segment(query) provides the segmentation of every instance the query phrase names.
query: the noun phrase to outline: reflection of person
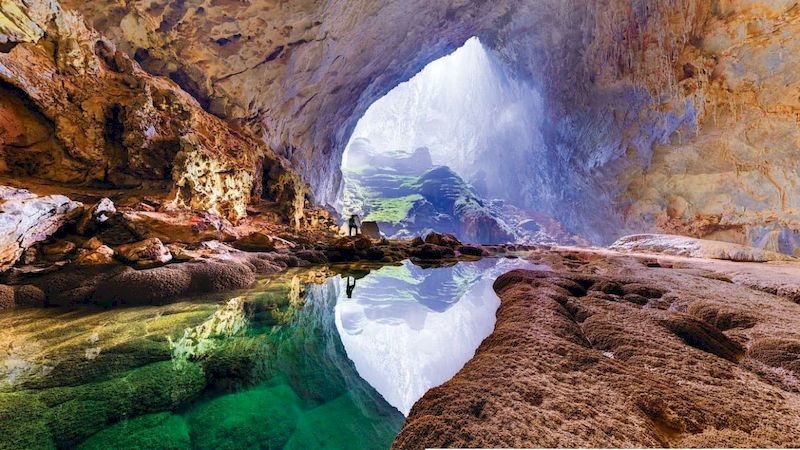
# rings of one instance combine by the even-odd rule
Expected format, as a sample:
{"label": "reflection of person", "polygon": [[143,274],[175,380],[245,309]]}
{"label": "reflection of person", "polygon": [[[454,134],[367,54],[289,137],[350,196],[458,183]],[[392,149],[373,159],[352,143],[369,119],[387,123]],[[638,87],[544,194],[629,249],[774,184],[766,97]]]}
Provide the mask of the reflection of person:
{"label": "reflection of person", "polygon": [[[347,282],[346,293],[348,298],[352,298],[352,294],[354,289],[356,285],[356,279],[352,277],[348,276],[347,278]],[[351,282],[351,278],[352,280],[352,285]]]}
{"label": "reflection of person", "polygon": [[348,236],[353,236],[358,234],[358,216],[354,214],[352,214],[348,222],[349,227]]}

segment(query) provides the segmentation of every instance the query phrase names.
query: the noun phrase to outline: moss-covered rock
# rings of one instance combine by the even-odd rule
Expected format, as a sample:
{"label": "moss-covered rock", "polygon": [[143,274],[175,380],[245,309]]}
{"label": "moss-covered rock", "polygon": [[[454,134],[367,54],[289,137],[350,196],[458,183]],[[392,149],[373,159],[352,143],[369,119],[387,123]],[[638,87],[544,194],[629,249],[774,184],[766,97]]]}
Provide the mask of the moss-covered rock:
{"label": "moss-covered rock", "polygon": [[51,407],[47,415],[47,422],[60,448],[72,447],[113,423],[123,419],[155,412],[174,410],[195,398],[202,392],[205,386],[205,377],[200,367],[195,364],[187,363],[177,366],[169,361],[165,361],[145,366],[128,372],[123,376],[103,382],[87,384],[75,387],[64,387],[49,389],[40,393],[39,398],[47,405]]}
{"label": "moss-covered rock", "polygon": [[103,380],[128,370],[155,362],[169,360],[171,356],[167,340],[158,341],[146,338],[140,338],[124,342],[114,346],[100,350],[96,357],[87,358],[85,353],[73,352],[59,359],[47,376],[32,379],[24,383],[25,388],[45,388],[61,386],[80,385]]}
{"label": "moss-covered rock", "polygon": [[43,449],[51,449],[55,447],[51,432],[47,425],[46,417],[47,407],[32,394],[26,393],[16,393],[10,394],[0,393],[0,450]]}
{"label": "moss-covered rock", "polygon": [[299,408],[300,398],[286,385],[282,384],[272,387],[265,387],[223,396],[199,405],[188,412],[186,416],[190,429],[190,434],[195,448],[224,449],[260,448],[275,449],[282,448],[293,434],[301,412]]}
{"label": "moss-covered rock", "polygon": [[81,450],[105,450],[109,449],[122,450],[145,450],[149,449],[172,450],[191,449],[191,444],[188,427],[181,416],[168,413],[157,413],[143,416],[123,421],[97,433],[77,447]]}

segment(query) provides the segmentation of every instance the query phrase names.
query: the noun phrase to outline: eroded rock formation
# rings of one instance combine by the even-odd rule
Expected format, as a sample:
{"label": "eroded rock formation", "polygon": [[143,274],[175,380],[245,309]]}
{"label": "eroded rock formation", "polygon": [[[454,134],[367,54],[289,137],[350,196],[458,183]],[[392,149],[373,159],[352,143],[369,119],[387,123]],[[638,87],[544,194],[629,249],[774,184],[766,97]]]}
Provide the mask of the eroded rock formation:
{"label": "eroded rock formation", "polygon": [[299,220],[305,204],[306,188],[284,159],[268,151],[262,144],[204,111],[197,102],[172,81],[150,75],[111,42],[86,26],[79,14],[61,9],[57,3],[41,1],[27,6],[17,2],[4,2],[0,9],[0,41],[4,45],[0,58],[0,169],[15,178],[34,177],[61,184],[73,184],[171,192],[171,203],[175,206],[209,211],[231,220],[245,218],[247,204],[253,196],[277,202],[291,220]]}

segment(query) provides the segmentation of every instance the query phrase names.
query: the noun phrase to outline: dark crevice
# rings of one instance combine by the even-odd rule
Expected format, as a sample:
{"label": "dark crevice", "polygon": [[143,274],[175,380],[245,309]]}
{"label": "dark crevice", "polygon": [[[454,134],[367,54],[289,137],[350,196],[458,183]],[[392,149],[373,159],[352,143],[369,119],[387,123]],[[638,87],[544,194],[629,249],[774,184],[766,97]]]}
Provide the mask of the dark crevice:
{"label": "dark crevice", "polygon": [[102,40],[98,40],[95,44],[94,51],[97,56],[102,60],[108,69],[121,74],[122,70],[117,62],[115,55],[115,50]]}
{"label": "dark crevice", "polygon": [[209,111],[210,101],[208,97],[203,94],[203,91],[199,84],[192,79],[183,69],[178,69],[178,70],[169,74],[169,78],[180,86],[185,91],[194,97],[200,104],[204,110]]}
{"label": "dark crevice", "polygon": [[3,43],[0,43],[0,53],[9,53],[19,44],[16,42],[7,42]]}
{"label": "dark crevice", "polygon": [[110,172],[127,166],[128,160],[128,152],[124,142],[125,128],[123,121],[124,111],[121,105],[114,104],[107,109],[105,114],[104,129],[104,137],[107,151],[109,155],[110,167],[106,167],[103,181],[108,184],[109,180]]}

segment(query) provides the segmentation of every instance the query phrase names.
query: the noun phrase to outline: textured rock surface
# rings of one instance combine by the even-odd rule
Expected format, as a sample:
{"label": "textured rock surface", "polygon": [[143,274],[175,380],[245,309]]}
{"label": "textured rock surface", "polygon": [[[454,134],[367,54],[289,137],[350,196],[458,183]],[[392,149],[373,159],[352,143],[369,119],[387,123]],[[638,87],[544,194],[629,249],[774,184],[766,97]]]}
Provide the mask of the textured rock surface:
{"label": "textured rock surface", "polygon": [[739,270],[750,270],[753,277],[767,280],[778,278],[797,287],[798,266],[792,264],[793,278],[778,273],[779,266],[699,260],[664,256],[655,261],[608,252],[559,250],[538,255],[558,271],[554,272],[515,271],[498,278],[494,287],[502,299],[495,330],[480,346],[474,358],[450,381],[429,391],[414,407],[393,448],[456,447],[776,447],[800,445],[799,374],[795,365],[800,309],[789,297],[769,294],[723,279]]}
{"label": "textured rock surface", "polygon": [[22,256],[24,252],[34,244],[44,240],[57,231],[67,222],[76,218],[81,213],[81,204],[73,201],[63,196],[51,196],[39,197],[25,190],[0,186],[0,273],[12,266]]}
{"label": "textured rock surface", "polygon": [[208,210],[233,220],[244,218],[246,206],[252,196],[278,202],[289,216],[302,215],[306,189],[284,160],[268,151],[263,145],[202,110],[199,104],[172,81],[151,76],[141,69],[137,63],[115,48],[115,44],[86,27],[79,15],[61,9],[56,2],[35,1],[28,7],[15,0],[0,5],[0,17],[13,16],[0,21],[0,35],[7,48],[0,53],[0,169],[16,177],[32,176],[58,183],[100,185],[117,188],[147,188],[172,192],[172,203],[180,207]]}

